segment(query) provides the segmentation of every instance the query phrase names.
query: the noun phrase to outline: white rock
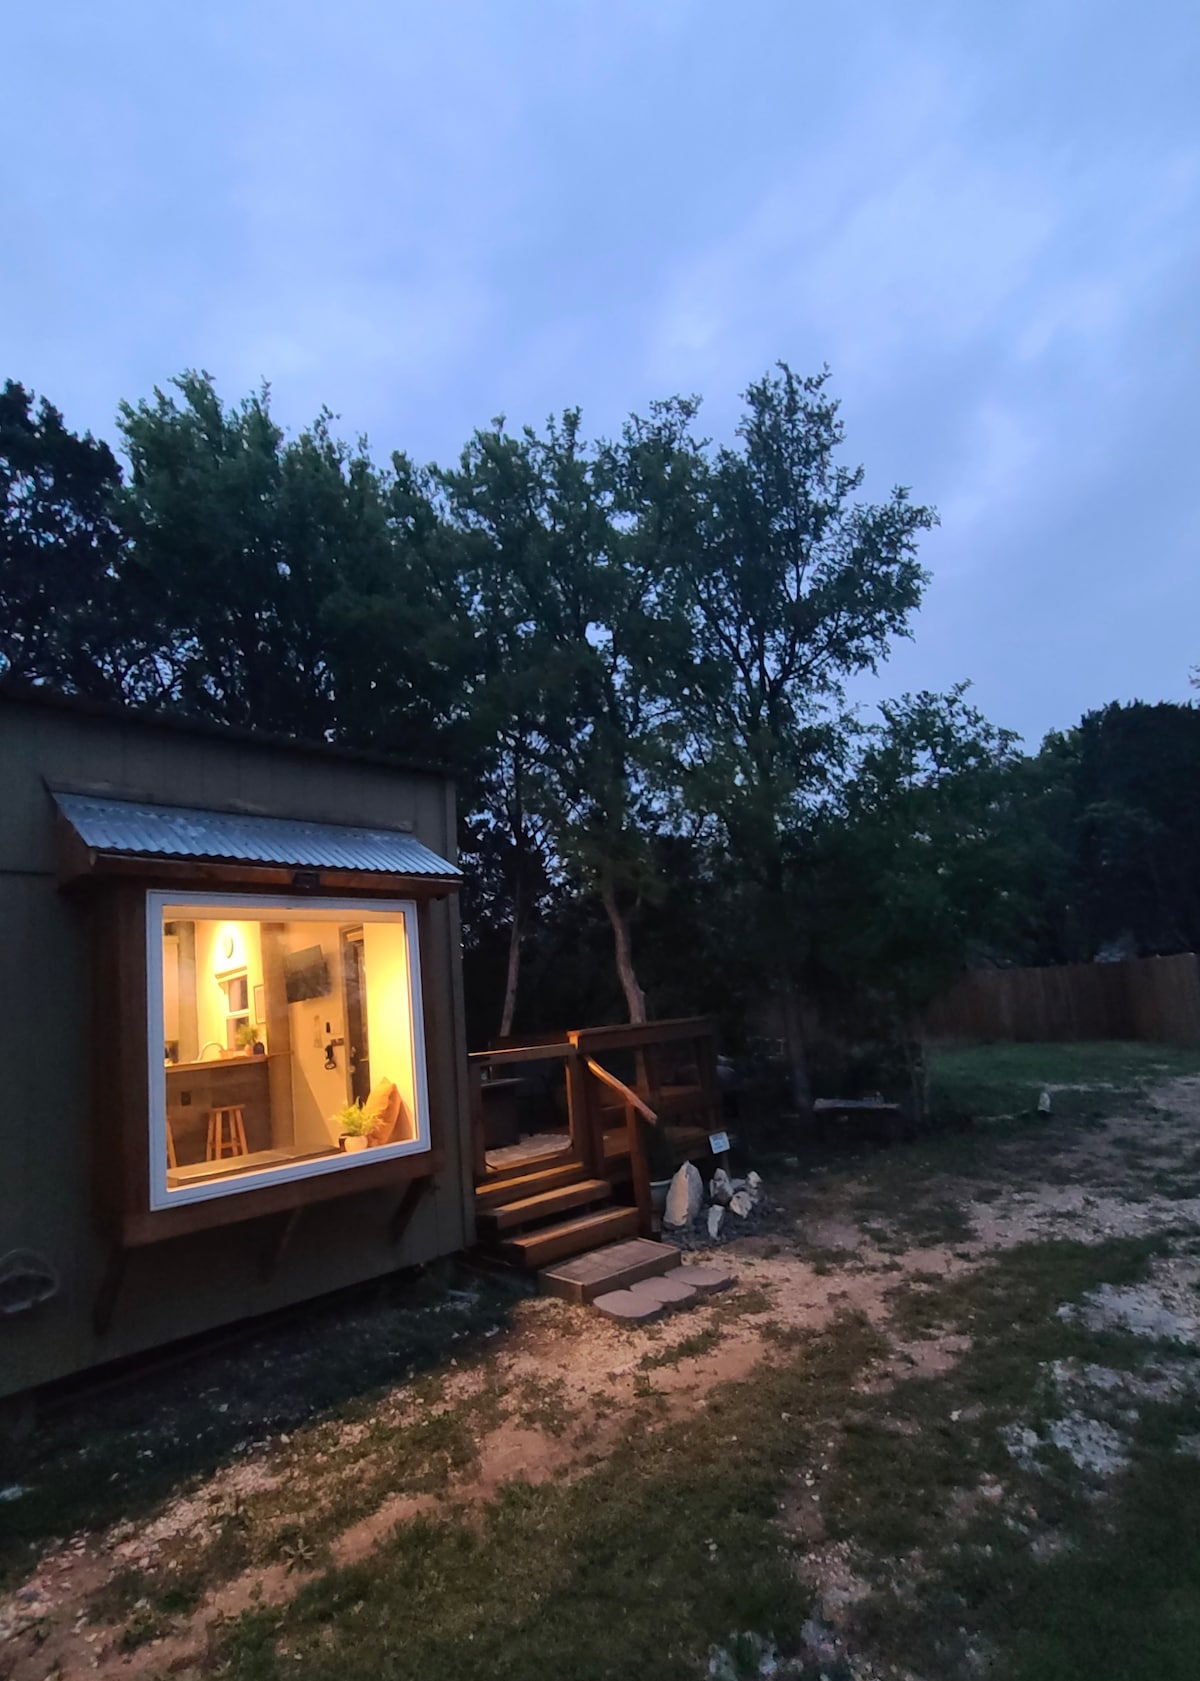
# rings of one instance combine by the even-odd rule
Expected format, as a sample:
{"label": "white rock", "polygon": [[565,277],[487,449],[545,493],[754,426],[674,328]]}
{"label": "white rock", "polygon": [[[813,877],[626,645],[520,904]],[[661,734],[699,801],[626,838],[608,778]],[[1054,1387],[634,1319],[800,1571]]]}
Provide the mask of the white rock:
{"label": "white rock", "polygon": [[749,1215],[753,1207],[753,1200],[748,1190],[743,1189],[735,1192],[730,1201],[729,1207],[731,1212],[744,1219]]}
{"label": "white rock", "polygon": [[723,1206],[728,1205],[733,1189],[729,1175],[724,1168],[717,1168],[710,1183],[710,1197],[712,1202]]}
{"label": "white rock", "polygon": [[709,1237],[714,1240],[718,1237],[722,1227],[726,1211],[724,1207],[715,1203],[708,1210],[707,1222]]}
{"label": "white rock", "polygon": [[692,1163],[684,1163],[674,1176],[668,1189],[663,1219],[665,1225],[676,1228],[687,1227],[700,1212],[703,1202],[703,1182],[697,1168]]}
{"label": "white rock", "polygon": [[763,1194],[763,1182],[761,1176],[755,1171],[750,1171],[747,1176],[746,1187],[756,1204],[761,1201]]}
{"label": "white rock", "polygon": [[1039,1095],[1037,1108],[1039,1114],[1048,1115],[1051,1111],[1051,1097],[1049,1091],[1043,1089]]}

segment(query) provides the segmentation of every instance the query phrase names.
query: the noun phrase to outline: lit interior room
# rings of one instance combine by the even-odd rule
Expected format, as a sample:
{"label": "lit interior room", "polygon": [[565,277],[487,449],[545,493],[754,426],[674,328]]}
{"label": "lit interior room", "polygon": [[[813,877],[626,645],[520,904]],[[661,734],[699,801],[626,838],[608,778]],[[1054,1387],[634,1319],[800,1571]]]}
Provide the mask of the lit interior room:
{"label": "lit interior room", "polygon": [[305,1164],[417,1141],[423,1133],[419,985],[411,945],[414,929],[403,908],[348,910],[317,905],[285,918],[270,905],[164,905],[161,916],[163,1097],[166,1189],[169,1197],[265,1174],[278,1176]]}

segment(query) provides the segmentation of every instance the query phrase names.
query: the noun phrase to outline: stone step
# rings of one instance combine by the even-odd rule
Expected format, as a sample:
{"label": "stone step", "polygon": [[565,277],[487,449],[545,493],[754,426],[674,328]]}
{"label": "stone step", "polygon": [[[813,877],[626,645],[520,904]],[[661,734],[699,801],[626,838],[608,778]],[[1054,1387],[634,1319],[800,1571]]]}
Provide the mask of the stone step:
{"label": "stone step", "polygon": [[490,1178],[476,1187],[475,1204],[478,1212],[489,1210],[508,1203],[582,1180],[586,1175],[581,1161],[574,1160],[543,1169],[495,1179]]}
{"label": "stone step", "polygon": [[730,1287],[733,1282],[732,1276],[715,1268],[683,1265],[663,1275],[645,1277],[626,1288],[612,1290],[593,1298],[592,1306],[605,1316],[627,1323],[648,1323],[675,1309],[693,1304],[705,1296]]}
{"label": "stone step", "polygon": [[574,1209],[607,1201],[611,1195],[611,1186],[607,1180],[585,1179],[546,1190],[479,1212],[478,1219],[481,1231],[486,1234],[504,1232],[533,1224],[539,1220]]}
{"label": "stone step", "polygon": [[579,1218],[512,1237],[502,1244],[501,1251],[504,1258],[530,1270],[546,1267],[569,1256],[577,1256],[610,1244],[615,1240],[635,1234],[638,1226],[638,1212],[632,1208],[613,1208],[585,1215]]}
{"label": "stone step", "polygon": [[609,1243],[560,1264],[548,1265],[540,1274],[541,1291],[576,1303],[588,1304],[599,1295],[625,1288],[647,1277],[664,1274],[680,1266],[682,1259],[681,1252],[672,1246],[632,1236],[628,1241]]}

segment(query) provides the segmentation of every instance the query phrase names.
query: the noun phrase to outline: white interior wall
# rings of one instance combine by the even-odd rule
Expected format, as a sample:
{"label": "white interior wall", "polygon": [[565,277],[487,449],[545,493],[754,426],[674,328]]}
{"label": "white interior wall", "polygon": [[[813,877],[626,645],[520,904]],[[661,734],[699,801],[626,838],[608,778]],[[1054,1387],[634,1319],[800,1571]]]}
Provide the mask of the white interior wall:
{"label": "white interior wall", "polygon": [[332,990],[324,997],[299,1001],[289,1005],[292,1052],[292,1084],[296,1147],[301,1150],[322,1149],[337,1143],[340,1128],[329,1118],[351,1100],[345,1043],[336,1048],[336,1070],[325,1068],[325,1048],[330,1037],[345,1039],[344,999],[338,926],[331,922],[287,922],[284,943],[289,953],[320,945],[328,966]]}
{"label": "white interior wall", "polygon": [[180,1000],[179,996],[180,978],[180,942],[176,935],[163,936],[163,1037],[165,1043],[178,1042],[180,1035]]}
{"label": "white interior wall", "polygon": [[415,1138],[415,1079],[411,1019],[411,997],[406,930],[403,920],[392,923],[364,923],[364,958],[366,978],[371,1084],[385,1077],[395,1083],[401,1093],[402,1111],[393,1142]]}
{"label": "white interior wall", "polygon": [[[248,975],[250,1021],[254,1021],[253,988],[263,983],[260,928],[258,922],[215,918],[195,920],[198,1050],[214,1041],[224,1049],[226,1045],[226,995],[220,983],[221,977],[244,968]],[[233,937],[233,952],[226,956],[222,942],[227,933]],[[260,1036],[266,1041],[265,1029],[260,1026]]]}

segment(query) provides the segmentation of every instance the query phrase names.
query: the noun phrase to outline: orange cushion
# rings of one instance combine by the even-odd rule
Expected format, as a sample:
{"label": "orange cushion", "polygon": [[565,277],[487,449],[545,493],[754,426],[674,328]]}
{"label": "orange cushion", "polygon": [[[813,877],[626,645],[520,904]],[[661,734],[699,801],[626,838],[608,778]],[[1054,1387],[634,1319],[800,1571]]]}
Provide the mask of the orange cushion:
{"label": "orange cushion", "polygon": [[400,1093],[394,1083],[382,1077],[373,1086],[364,1106],[364,1114],[373,1120],[367,1136],[370,1145],[381,1145],[390,1142],[399,1118],[401,1103]]}

